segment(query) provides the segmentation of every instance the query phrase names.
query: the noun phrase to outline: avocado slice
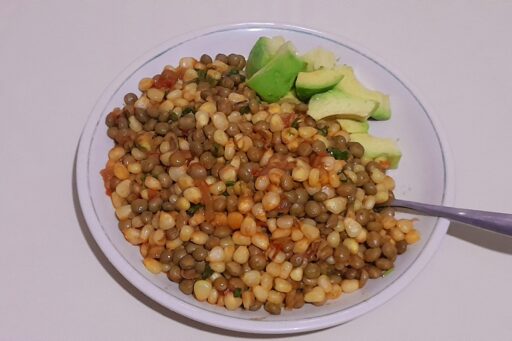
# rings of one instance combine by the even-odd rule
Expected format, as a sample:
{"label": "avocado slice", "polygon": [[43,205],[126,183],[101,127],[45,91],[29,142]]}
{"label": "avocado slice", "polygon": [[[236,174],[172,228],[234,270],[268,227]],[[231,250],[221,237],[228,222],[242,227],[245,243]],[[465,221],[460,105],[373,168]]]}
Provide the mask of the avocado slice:
{"label": "avocado slice", "polygon": [[337,120],[340,125],[342,129],[349,133],[368,133],[369,128],[369,124],[368,121],[357,121],[350,119],[339,119]]}
{"label": "avocado slice", "polygon": [[300,100],[305,101],[309,100],[314,94],[325,92],[331,89],[339,83],[343,76],[339,70],[325,69],[319,69],[319,70],[308,72],[300,72],[295,83],[295,88],[297,96]]}
{"label": "avocado slice", "polygon": [[326,92],[314,95],[309,102],[308,114],[316,120],[318,120],[332,116],[336,118],[347,118],[362,121],[366,120],[373,111],[377,105],[375,101],[358,98],[339,91],[335,89]]}
{"label": "avocado slice", "polygon": [[317,48],[310,51],[303,55],[303,59],[307,64],[307,71],[312,71],[320,69],[331,69],[335,68],[336,64],[336,58],[333,52],[326,50],[322,48]]}
{"label": "avocado slice", "polygon": [[251,50],[249,56],[247,60],[246,69],[246,74],[247,78],[249,78],[269,62],[279,49],[285,42],[284,38],[280,36],[271,38],[265,37],[261,37],[257,40],[255,44]]}
{"label": "avocado slice", "polygon": [[295,92],[293,90],[289,90],[284,96],[280,98],[279,103],[285,103],[285,102],[297,105],[298,104],[302,103],[296,96]]}
{"label": "avocado slice", "polygon": [[263,100],[270,102],[275,102],[288,93],[292,87],[299,72],[303,70],[305,66],[305,62],[301,58],[296,55],[292,42],[288,42],[281,46],[275,55],[270,61],[247,80],[247,85],[258,93]]}
{"label": "avocado slice", "polygon": [[374,112],[371,114],[371,118],[378,120],[388,120],[391,116],[391,111],[389,99],[389,96],[378,91],[370,90],[363,86],[357,79],[353,71],[352,67],[346,65],[336,68],[341,72],[344,77],[335,88],[345,93],[365,99],[374,101],[378,103],[378,105]]}
{"label": "avocado slice", "polygon": [[377,137],[364,133],[355,133],[350,135],[350,141],[359,143],[365,148],[364,156],[371,159],[376,159],[385,160],[390,163],[390,168],[397,168],[402,155],[395,141],[391,139]]}

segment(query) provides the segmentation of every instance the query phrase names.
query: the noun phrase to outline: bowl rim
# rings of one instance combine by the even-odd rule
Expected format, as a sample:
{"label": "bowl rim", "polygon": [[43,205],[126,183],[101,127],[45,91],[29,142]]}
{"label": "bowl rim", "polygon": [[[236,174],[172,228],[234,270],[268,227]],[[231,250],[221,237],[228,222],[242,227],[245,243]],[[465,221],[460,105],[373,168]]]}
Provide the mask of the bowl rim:
{"label": "bowl rim", "polygon": [[444,190],[442,204],[451,205],[454,199],[453,168],[451,153],[438,120],[425,105],[425,97],[420,101],[417,95],[419,91],[407,82],[404,77],[388,66],[388,62],[383,63],[382,58],[375,59],[376,54],[345,37],[289,24],[251,22],[212,26],[173,37],[138,57],[116,77],[104,90],[91,111],[81,134],[77,151],[75,177],[79,202],[87,225],[94,239],[111,264],[132,284],[143,293],[166,308],[196,321],[224,329],[250,333],[271,334],[297,333],[322,329],[344,323],[371,311],[396,295],[414,279],[432,257],[440,245],[449,225],[449,220],[438,218],[430,238],[409,268],[392,283],[369,299],[341,311],[313,318],[298,319],[284,323],[280,321],[251,320],[232,317],[205,310],[189,304],[166,293],[135,270],[115,248],[101,226],[95,214],[88,184],[88,164],[90,144],[106,104],[117,89],[131,74],[149,60],[163,53],[170,47],[205,35],[228,31],[259,29],[281,29],[304,33],[333,41],[356,51],[385,69],[405,87],[423,108],[435,131],[443,154],[444,174]]}

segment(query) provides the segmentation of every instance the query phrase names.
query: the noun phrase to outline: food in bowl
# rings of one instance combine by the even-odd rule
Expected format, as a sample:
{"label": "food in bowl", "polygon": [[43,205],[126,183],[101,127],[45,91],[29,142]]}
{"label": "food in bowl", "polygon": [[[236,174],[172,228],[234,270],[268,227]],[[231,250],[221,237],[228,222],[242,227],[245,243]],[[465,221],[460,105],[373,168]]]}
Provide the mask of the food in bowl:
{"label": "food in bowl", "polygon": [[[198,59],[182,57],[178,67],[166,66],[159,75],[139,81],[140,94],[126,93],[123,107],[114,109],[106,116],[107,134],[116,144],[109,152],[107,165],[102,173],[107,193],[111,198],[121,231],[128,242],[139,247],[145,267],[154,274],[164,274],[179,285],[181,291],[203,301],[230,309],[258,310],[262,307],[271,314],[279,314],[283,309],[297,309],[308,303],[317,305],[362,288],[368,280],[378,278],[392,270],[395,259],[420,238],[412,220],[396,219],[391,208],[377,209],[393,197],[394,181],[385,170],[397,166],[401,154],[392,143],[383,150],[377,137],[367,138],[367,118],[378,112],[386,113],[374,119],[389,119],[385,98],[346,83],[337,87],[345,78],[336,67],[321,61],[330,60],[323,51],[298,58],[289,43],[280,41],[266,52],[264,60],[256,60],[252,52],[248,60],[237,54],[219,54],[213,59],[205,54]],[[282,78],[276,77],[278,61],[284,55],[296,65]],[[300,101],[295,95],[295,78],[300,80]],[[300,72],[321,74],[320,80],[309,74],[299,76]],[[246,81],[246,63],[251,70],[251,77]],[[269,91],[264,85],[270,81],[274,83]],[[333,83],[322,87],[326,78]],[[269,69],[274,76],[264,75]]]}

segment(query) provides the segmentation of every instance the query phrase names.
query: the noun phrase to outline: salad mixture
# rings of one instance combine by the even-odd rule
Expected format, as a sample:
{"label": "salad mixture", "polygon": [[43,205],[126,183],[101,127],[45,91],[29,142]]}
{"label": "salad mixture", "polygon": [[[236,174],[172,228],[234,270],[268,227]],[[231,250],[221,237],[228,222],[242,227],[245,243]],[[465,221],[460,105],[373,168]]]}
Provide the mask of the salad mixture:
{"label": "salad mixture", "polygon": [[263,308],[271,314],[280,314],[283,309],[297,309],[307,303],[319,305],[364,287],[368,280],[378,278],[392,270],[397,257],[420,238],[412,220],[396,219],[393,208],[378,208],[393,199],[394,181],[385,171],[398,166],[401,154],[394,141],[370,135],[368,119],[383,120],[391,118],[391,110],[388,96],[362,86],[351,67],[337,64],[334,54],[318,48],[299,57],[292,44],[279,37],[262,37],[256,42],[247,59],[237,54],[202,55],[199,59],[184,56],[176,67],[166,66],[160,74],[139,81],[139,94],[129,93],[124,96],[124,106],[113,110],[106,116],[107,134],[115,143],[102,174],[107,194],[111,197],[121,232],[129,243],[138,246],[146,268],[153,274],[162,274],[178,284],[180,291],[197,299],[232,310],[241,308],[253,311]]}

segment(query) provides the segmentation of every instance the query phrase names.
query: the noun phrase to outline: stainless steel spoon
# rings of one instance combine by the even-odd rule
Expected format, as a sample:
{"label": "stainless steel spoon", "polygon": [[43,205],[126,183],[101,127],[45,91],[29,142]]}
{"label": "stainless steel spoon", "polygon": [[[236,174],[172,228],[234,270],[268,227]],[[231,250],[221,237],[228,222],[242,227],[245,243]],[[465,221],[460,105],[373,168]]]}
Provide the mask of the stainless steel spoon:
{"label": "stainless steel spoon", "polygon": [[467,224],[473,225],[480,228],[506,235],[512,236],[512,214],[501,213],[457,208],[435,205],[414,202],[410,201],[394,199],[387,206],[406,208],[428,215],[441,217]]}

